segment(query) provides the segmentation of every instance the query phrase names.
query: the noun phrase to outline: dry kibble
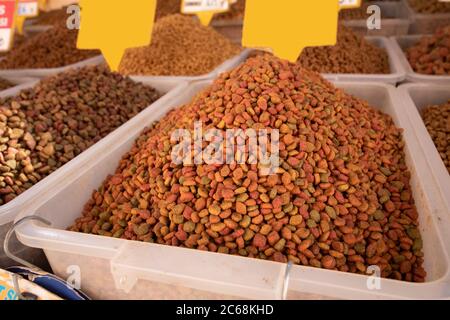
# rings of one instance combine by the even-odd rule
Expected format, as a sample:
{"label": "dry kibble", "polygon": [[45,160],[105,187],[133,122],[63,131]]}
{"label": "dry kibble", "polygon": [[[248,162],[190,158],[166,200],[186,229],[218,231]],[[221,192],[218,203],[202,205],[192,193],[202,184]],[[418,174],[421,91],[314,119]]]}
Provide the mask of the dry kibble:
{"label": "dry kibble", "polygon": [[450,25],[446,27],[438,29],[434,35],[430,36],[424,36],[418,43],[407,49],[405,53],[410,64],[414,71],[418,73],[432,75],[450,75]]}
{"label": "dry kibble", "polygon": [[[10,50],[15,47],[17,47],[21,45],[31,38],[33,36],[25,35],[21,35],[17,33],[14,36],[13,42],[11,45],[11,46]],[[7,55],[8,53],[8,51],[2,51],[4,52],[0,52],[0,57],[3,57]]]}
{"label": "dry kibble", "polygon": [[389,58],[386,51],[373,45],[349,29],[343,26],[339,26],[337,42],[336,46],[311,47],[304,49],[298,61],[303,67],[308,68],[321,73],[348,73],[353,74],[357,73],[368,74],[390,74]]}
{"label": "dry kibble", "polygon": [[354,20],[367,19],[370,15],[370,13],[367,13],[367,7],[371,4],[367,3],[362,3],[360,7],[359,8],[345,9],[341,10],[339,13],[339,19],[342,20]]}
{"label": "dry kibble", "polygon": [[[182,0],[162,0],[157,2],[156,15],[156,19],[158,20],[166,16],[174,14],[181,13],[181,9],[180,11]],[[235,20],[239,19],[242,20],[244,15],[245,7],[245,0],[238,0],[234,3],[230,4],[230,9],[226,12],[216,14],[213,19],[214,21],[219,20]]]}
{"label": "dry kibble", "polygon": [[21,44],[13,47],[0,63],[0,69],[56,68],[73,64],[100,54],[99,50],[77,50],[76,45],[78,31],[68,29],[64,23],[34,36],[28,40]]}
{"label": "dry kibble", "polygon": [[236,2],[230,5],[230,7],[229,11],[217,14],[214,16],[214,20],[223,21],[228,21],[233,20],[231,21],[237,20],[241,20],[244,18],[245,8],[245,4],[246,4],[245,0],[237,0]]}
{"label": "dry kibble", "polygon": [[129,75],[188,76],[202,75],[212,71],[226,60],[238,54],[242,50],[239,46],[234,44],[229,40],[211,28],[201,25],[199,21],[189,16],[184,16],[179,14],[164,17],[155,23],[153,31],[152,41],[149,46],[129,49],[126,52],[119,69],[120,73]]}
{"label": "dry kibble", "polygon": [[[368,266],[379,265],[382,277],[410,281],[424,281],[423,256],[418,218],[410,184],[411,175],[405,161],[402,130],[396,127],[391,117],[373,108],[366,102],[347,94],[326,81],[316,73],[270,55],[257,55],[233,70],[223,74],[189,103],[173,110],[142,133],[128,153],[122,157],[114,175],[107,178],[86,204],[81,216],[68,230],[83,232],[93,224],[109,222],[114,228],[125,228],[122,239],[145,241],[147,236],[155,243],[271,260],[364,274]],[[171,162],[171,150],[177,144],[170,139],[174,130],[182,128],[193,130],[195,121],[201,121],[204,131],[214,128],[233,129],[253,128],[280,129],[280,169],[271,176],[263,175],[256,164],[209,164],[177,165]],[[146,203],[150,216],[145,222],[149,225],[149,233],[143,237],[133,227],[141,203]],[[394,258],[403,254],[405,262],[400,265]],[[125,224],[117,225],[118,219],[125,219]],[[99,212],[112,213],[106,216],[98,216]],[[90,233],[101,235],[95,227]],[[193,194],[184,202],[186,192]],[[246,155],[250,144],[246,140]]]}
{"label": "dry kibble", "polygon": [[450,3],[448,3],[438,0],[408,0],[409,4],[414,11],[420,13],[428,14],[439,13],[450,13]]}
{"label": "dry kibble", "polygon": [[[32,88],[22,91],[17,96],[0,99],[0,205],[7,203],[39,181],[72,159],[133,117],[160,97],[153,88],[135,82],[116,73],[112,73],[102,66],[71,70],[45,79]],[[120,184],[122,180],[113,179],[113,183]]]}
{"label": "dry kibble", "polygon": [[[429,106],[422,111],[422,117],[429,133],[450,175],[450,100],[445,104],[441,105]],[[402,193],[402,198],[408,198],[410,194]]]}
{"label": "dry kibble", "polygon": [[[59,25],[66,22],[69,17],[69,15],[67,12],[67,7],[62,7],[64,8],[54,10],[46,11],[40,11],[38,16],[35,18],[33,18],[33,25],[44,26],[50,26]],[[164,2],[166,1],[161,1]]]}

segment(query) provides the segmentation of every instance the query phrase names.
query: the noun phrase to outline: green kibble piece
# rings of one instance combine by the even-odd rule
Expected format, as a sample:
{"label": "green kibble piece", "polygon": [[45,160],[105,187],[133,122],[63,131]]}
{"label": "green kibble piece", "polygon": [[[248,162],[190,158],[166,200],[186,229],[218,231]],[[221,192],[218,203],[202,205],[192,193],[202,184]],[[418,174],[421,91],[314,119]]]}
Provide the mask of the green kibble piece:
{"label": "green kibble piece", "polygon": [[411,239],[419,239],[420,237],[420,232],[415,228],[410,228],[406,230],[406,231],[408,235]]}
{"label": "green kibble piece", "polygon": [[228,254],[229,252],[229,248],[224,246],[220,246],[222,247],[219,247],[217,252],[219,253]]}
{"label": "green kibble piece", "polygon": [[385,217],[384,213],[380,210],[376,210],[374,214],[375,221],[376,220],[381,220],[385,218]]}
{"label": "green kibble piece", "polygon": [[334,208],[330,206],[326,206],[325,210],[328,215],[331,219],[336,219],[336,212]]}
{"label": "green kibble piece", "polygon": [[248,215],[244,215],[246,216],[243,216],[242,221],[240,223],[241,227],[246,228],[250,225],[251,221],[251,219]]}
{"label": "green kibble piece", "polygon": [[398,255],[393,258],[393,259],[396,264],[398,264],[406,260],[406,258],[402,255]]}
{"label": "green kibble piece", "polygon": [[384,167],[380,167],[380,171],[386,176],[388,176],[392,175],[392,173],[388,168]]}
{"label": "green kibble piece", "polygon": [[423,246],[423,244],[422,239],[418,238],[416,239],[414,239],[414,241],[412,249],[414,251],[418,251],[422,250]]}
{"label": "green kibble piece", "polygon": [[361,243],[356,243],[358,244],[355,244],[354,248],[357,253],[362,254],[365,252],[365,245]]}
{"label": "green kibble piece", "polygon": [[195,229],[196,226],[194,222],[190,221],[188,221],[183,224],[183,230],[187,233],[192,233]]}
{"label": "green kibble piece", "polygon": [[317,226],[316,222],[312,219],[308,219],[306,223],[309,228],[316,228]]}
{"label": "green kibble piece", "polygon": [[124,219],[122,219],[118,221],[118,224],[123,228],[127,227],[127,221]]}
{"label": "green kibble piece", "polygon": [[280,252],[284,249],[286,242],[286,240],[284,239],[280,239],[274,246],[275,250],[279,251]]}
{"label": "green kibble piece", "polygon": [[390,200],[390,196],[386,195],[382,195],[384,196],[380,197],[379,201],[382,205],[383,204],[389,201]]}
{"label": "green kibble piece", "polygon": [[310,213],[311,220],[312,218],[316,223],[320,222],[321,218],[320,213],[318,211],[314,210],[313,209]]}
{"label": "green kibble piece", "polygon": [[404,188],[404,183],[400,181],[394,181],[393,180],[392,185],[401,192]]}
{"label": "green kibble piece", "polygon": [[116,231],[113,235],[114,238],[119,238],[123,235],[124,231],[124,229],[120,229]]}
{"label": "green kibble piece", "polygon": [[183,215],[179,214],[174,214],[172,217],[172,221],[176,224],[183,224],[184,220],[184,219]]}
{"label": "green kibble piece", "polygon": [[146,235],[149,231],[149,225],[145,223],[143,223],[137,228],[136,233],[139,237],[140,236]]}
{"label": "green kibble piece", "polygon": [[100,213],[99,217],[101,220],[105,220],[105,221],[110,219],[111,215],[109,212],[105,211],[105,212]]}
{"label": "green kibble piece", "polygon": [[174,206],[172,211],[174,215],[181,215],[183,212],[185,208],[185,205],[181,204]]}

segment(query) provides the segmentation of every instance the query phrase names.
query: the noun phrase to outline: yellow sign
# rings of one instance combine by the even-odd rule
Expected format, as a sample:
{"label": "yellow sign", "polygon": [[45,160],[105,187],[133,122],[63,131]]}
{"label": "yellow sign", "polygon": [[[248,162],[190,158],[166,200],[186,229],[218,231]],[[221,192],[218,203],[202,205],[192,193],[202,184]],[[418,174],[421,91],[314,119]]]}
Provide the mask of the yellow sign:
{"label": "yellow sign", "polygon": [[113,72],[117,70],[126,49],[134,47],[145,46],[151,42],[151,38],[156,7],[156,0],[135,0],[128,2],[105,0],[80,0],[81,14],[81,22],[77,45],[78,49],[100,49]]}
{"label": "yellow sign", "polygon": [[39,9],[43,11],[45,11],[47,8],[47,0],[38,0],[39,5]]}
{"label": "yellow sign", "polygon": [[237,2],[233,0],[182,0],[181,9],[182,14],[195,14],[198,16],[201,23],[206,26],[209,25],[214,15],[214,14],[228,11],[230,7],[230,3]]}
{"label": "yellow sign", "polygon": [[337,35],[339,4],[337,0],[306,1],[292,0],[247,0],[244,19],[243,36],[242,42],[244,47],[263,48],[271,48],[274,54],[279,57],[290,61],[295,62],[304,48],[310,46],[317,46],[336,45]]}

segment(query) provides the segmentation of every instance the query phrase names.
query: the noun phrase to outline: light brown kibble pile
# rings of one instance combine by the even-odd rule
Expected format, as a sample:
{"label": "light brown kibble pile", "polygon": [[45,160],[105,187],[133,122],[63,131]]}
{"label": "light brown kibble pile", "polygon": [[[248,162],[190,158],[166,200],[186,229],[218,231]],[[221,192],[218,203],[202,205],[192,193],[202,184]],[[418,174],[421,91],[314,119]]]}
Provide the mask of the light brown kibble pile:
{"label": "light brown kibble pile", "polygon": [[211,28],[203,26],[197,20],[192,17],[177,14],[162,18],[155,23],[151,45],[144,47],[128,49],[120,65],[119,72],[126,75],[182,76],[194,76],[206,74],[212,71],[222,63],[240,53],[241,48]]}
{"label": "light brown kibble pile", "polygon": [[390,70],[389,59],[386,51],[370,43],[361,36],[356,34],[348,28],[340,26],[338,32],[337,44],[333,46],[313,47],[305,48],[298,61],[301,65],[312,70],[322,73],[373,74],[389,74]]}
{"label": "light brown kibble pile", "polygon": [[65,24],[61,24],[46,31],[36,35],[23,43],[13,47],[0,63],[0,69],[19,69],[54,68],[67,66],[95,56],[101,53],[97,50],[79,50],[76,46],[78,31],[68,29]]}

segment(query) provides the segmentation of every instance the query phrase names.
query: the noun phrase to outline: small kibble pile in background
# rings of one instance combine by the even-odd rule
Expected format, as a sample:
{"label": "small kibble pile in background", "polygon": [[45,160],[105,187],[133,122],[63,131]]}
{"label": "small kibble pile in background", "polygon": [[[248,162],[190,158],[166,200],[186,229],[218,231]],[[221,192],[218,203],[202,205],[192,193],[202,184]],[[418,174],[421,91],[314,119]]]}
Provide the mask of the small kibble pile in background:
{"label": "small kibble pile in background", "polygon": [[377,47],[366,41],[363,37],[356,34],[344,26],[340,26],[338,32],[337,44],[335,46],[313,47],[306,48],[302,53],[298,61],[303,66],[318,72],[325,73],[349,73],[353,74],[357,73],[368,74],[386,74],[390,73],[389,59],[385,50]]}
{"label": "small kibble pile in background", "polygon": [[40,180],[75,157],[137,114],[159,98],[159,94],[152,88],[135,82],[116,73],[112,73],[102,66],[69,71],[43,80],[33,88],[21,92],[16,96],[0,100],[0,205],[8,202]]}
{"label": "small kibble pile in background", "polygon": [[415,45],[406,50],[406,55],[409,62],[414,71],[418,73],[432,75],[450,75],[450,26],[441,28],[432,36],[425,36]]}
{"label": "small kibble pile in background", "polygon": [[237,2],[233,4],[230,5],[230,7],[229,11],[215,15],[214,20],[220,20],[224,21],[233,20],[241,20],[244,18],[245,10],[245,0],[237,0]]}
{"label": "small kibble pile in background", "polygon": [[[382,276],[400,280],[423,282],[426,275],[423,267],[422,239],[418,228],[418,215],[414,202],[403,147],[402,130],[396,127],[391,117],[370,107],[366,102],[348,95],[323,79],[316,73],[269,55],[260,55],[250,59],[232,71],[223,74],[189,103],[169,113],[162,120],[143,132],[129,152],[123,156],[114,175],[108,177],[84,207],[83,215],[68,230],[244,256],[329,269],[364,274],[370,265],[379,265]],[[256,164],[201,164],[186,166],[173,164],[170,155],[177,142],[170,139],[174,130],[184,128],[193,131],[195,121],[201,121],[205,133],[210,129],[257,129],[280,130],[280,167],[276,174],[268,176],[260,173]],[[246,157],[250,146],[246,140]]]}
{"label": "small kibble pile in background", "polygon": [[[181,0],[162,0],[157,2],[156,17],[157,20],[166,16],[181,13]],[[238,0],[237,2],[230,5],[230,10],[226,12],[217,14],[214,16],[214,20],[231,20],[242,19],[244,15],[245,7],[245,0]]]}
{"label": "small kibble pile in background", "polygon": [[408,0],[411,7],[415,12],[427,14],[440,13],[450,13],[450,3],[443,2],[438,0]]}
{"label": "small kibble pile in background", "polygon": [[161,1],[157,1],[156,15],[156,19],[158,20],[166,16],[175,14],[180,13],[181,7],[181,0],[165,0]]}
{"label": "small kibble pile in background", "polygon": [[363,2],[359,8],[348,9],[344,9],[339,12],[339,19],[342,20],[354,20],[367,19],[370,14],[367,13],[367,8],[370,4]]}
{"label": "small kibble pile in background", "polygon": [[450,99],[446,104],[430,106],[422,111],[422,117],[427,128],[442,159],[450,175]]}
{"label": "small kibble pile in background", "polygon": [[8,89],[14,86],[14,84],[7,80],[0,78],[0,91]]}
{"label": "small kibble pile in background", "polygon": [[222,63],[240,52],[241,48],[211,28],[203,26],[194,18],[177,14],[175,15],[167,16],[157,21],[154,26],[152,41],[150,45],[145,47],[135,48],[127,50],[119,68],[120,73],[128,75],[147,75],[170,76],[195,76],[205,74],[211,72]]}
{"label": "small kibble pile in background", "polygon": [[61,24],[66,22],[69,16],[67,12],[67,6],[60,9],[53,10],[49,11],[42,11],[40,12],[38,17],[32,19],[33,23],[33,25],[46,26],[52,26]]}
{"label": "small kibble pile in background", "polygon": [[[11,46],[11,49],[21,45],[27,40],[31,38],[31,37],[23,35],[16,33],[14,36],[13,42]],[[3,57],[7,55],[8,53],[8,51],[2,51],[4,52],[0,52],[0,57]]]}
{"label": "small kibble pile in background", "polygon": [[76,63],[100,54],[99,50],[77,50],[76,45],[78,30],[69,30],[65,25],[61,24],[34,36],[20,45],[14,46],[10,52],[5,56],[4,60],[0,60],[0,69],[6,69],[51,68],[61,67]]}

